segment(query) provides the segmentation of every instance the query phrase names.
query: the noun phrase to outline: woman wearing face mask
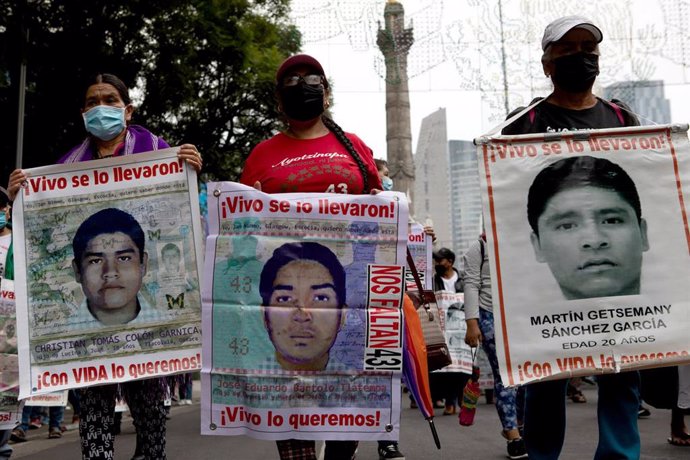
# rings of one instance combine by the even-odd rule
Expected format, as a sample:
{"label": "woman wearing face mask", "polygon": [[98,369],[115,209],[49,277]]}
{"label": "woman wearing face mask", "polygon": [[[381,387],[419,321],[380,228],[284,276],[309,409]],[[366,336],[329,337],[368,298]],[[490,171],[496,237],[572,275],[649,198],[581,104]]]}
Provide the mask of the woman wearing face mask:
{"label": "woman wearing face mask", "polygon": [[310,56],[302,54],[290,57],[281,65],[276,74],[278,106],[287,123],[287,129],[256,146],[246,161],[240,182],[256,187],[268,193],[295,192],[325,192],[354,194],[369,193],[374,189],[382,188],[370,148],[356,135],[344,132],[330,117],[324,114],[329,105],[329,85],[319,61]]}
{"label": "woman wearing face mask", "polygon": [[[167,389],[166,379],[156,378],[115,385],[106,385],[80,389],[80,416],[79,428],[83,459],[112,459],[114,450],[113,435],[115,398],[118,393],[124,394],[133,418],[137,433],[137,448],[133,460],[165,459],[166,423],[167,412],[163,403]],[[133,154],[168,148],[168,144],[162,139],[140,126],[131,124],[133,108],[127,87],[119,78],[111,74],[98,74],[87,88],[82,113],[84,124],[88,135],[86,139],[63,156],[57,163],[72,163]],[[202,158],[193,144],[183,144],[177,155],[198,171],[202,168]],[[15,197],[21,186],[29,177],[24,171],[17,169],[11,173],[8,189],[11,200]]]}
{"label": "woman wearing face mask", "polygon": [[[170,147],[163,139],[153,134],[141,126],[130,124],[134,110],[127,86],[117,77],[111,74],[98,74],[87,88],[82,114],[84,125],[88,135],[82,143],[76,146],[59,159],[57,163],[71,163],[145,152]],[[201,156],[193,144],[183,144],[177,155],[198,171],[202,168]],[[8,188],[10,199],[13,201],[21,186],[29,178],[21,168],[11,172]]]}
{"label": "woman wearing face mask", "polygon": [[[329,85],[321,64],[311,56],[302,54],[293,56],[284,61],[276,73],[276,91],[279,108],[285,118],[287,129],[256,146],[247,159],[241,177],[241,182],[268,193],[299,192],[325,192],[355,194],[363,194],[382,187],[371,150],[356,135],[344,132],[325,112],[329,105]],[[316,459],[315,441],[285,440],[277,442],[280,459],[303,460]],[[330,460],[342,459],[349,460],[354,456],[358,443],[354,441],[327,441],[325,459]]]}
{"label": "woman wearing face mask", "polygon": [[382,182],[383,190],[388,191],[393,190],[393,180],[389,176],[389,170],[387,161],[382,159],[375,159],[375,162],[379,176]]}

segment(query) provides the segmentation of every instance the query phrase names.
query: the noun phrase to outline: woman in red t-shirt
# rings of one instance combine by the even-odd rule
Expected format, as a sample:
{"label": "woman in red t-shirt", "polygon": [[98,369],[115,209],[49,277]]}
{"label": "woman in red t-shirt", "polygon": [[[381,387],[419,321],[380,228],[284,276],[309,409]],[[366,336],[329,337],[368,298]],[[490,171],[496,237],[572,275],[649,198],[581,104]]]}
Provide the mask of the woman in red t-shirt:
{"label": "woman in red t-shirt", "polygon": [[[329,85],[320,62],[310,56],[302,54],[290,57],[281,64],[276,75],[278,105],[287,122],[286,130],[259,144],[254,148],[246,161],[240,181],[268,193],[307,192],[322,192],[363,194],[382,187],[371,149],[354,134],[346,133],[330,118],[324,114],[329,105]],[[285,440],[277,442],[281,459],[302,460],[316,460],[315,441]],[[358,441],[326,441],[325,460],[351,460],[357,448]]]}
{"label": "woman in red t-shirt", "polygon": [[317,60],[310,56],[302,54],[290,57],[279,68],[276,75],[279,108],[284,115],[288,126],[286,130],[259,144],[255,147],[246,161],[240,181],[268,193],[297,192],[324,192],[358,194],[368,193],[373,189],[382,189],[371,149],[354,134],[346,133],[330,118],[324,114],[329,105],[329,86],[322,67]]}

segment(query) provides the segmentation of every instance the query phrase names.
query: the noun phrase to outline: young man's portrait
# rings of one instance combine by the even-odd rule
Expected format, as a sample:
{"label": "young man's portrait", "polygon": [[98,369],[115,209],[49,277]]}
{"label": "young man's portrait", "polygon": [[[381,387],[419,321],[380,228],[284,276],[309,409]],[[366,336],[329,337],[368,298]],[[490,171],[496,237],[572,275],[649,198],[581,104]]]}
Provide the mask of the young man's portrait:
{"label": "young man's portrait", "polygon": [[262,299],[265,326],[269,337],[275,348],[275,358],[280,367],[287,370],[299,370],[314,371],[332,368],[329,352],[345,322],[346,277],[343,267],[333,252],[325,246],[312,242],[286,243],[277,248],[262,269],[259,288]]}
{"label": "young man's portrait", "polygon": [[148,256],[144,249],[145,236],[140,224],[127,212],[112,207],[97,212],[89,217],[79,226],[73,239],[73,249],[74,257],[72,264],[76,280],[81,286],[86,299],[80,309],[80,316],[88,318],[89,315],[104,325],[114,325],[125,324],[135,320],[143,308],[147,308],[142,297],[138,295],[142,282],[147,270]]}
{"label": "young man's portrait", "polygon": [[162,272],[162,276],[167,277],[175,277],[180,276],[181,251],[177,245],[173,243],[166,243],[161,250],[161,258],[163,271]]}
{"label": "young man's portrait", "polygon": [[579,156],[556,161],[539,172],[529,189],[527,210],[528,220],[532,230],[530,237],[536,260],[547,264],[558,284],[562,293],[567,300],[639,294],[640,290],[643,253],[648,250],[647,225],[643,217],[638,192],[630,176],[618,165],[608,160],[589,156]]}

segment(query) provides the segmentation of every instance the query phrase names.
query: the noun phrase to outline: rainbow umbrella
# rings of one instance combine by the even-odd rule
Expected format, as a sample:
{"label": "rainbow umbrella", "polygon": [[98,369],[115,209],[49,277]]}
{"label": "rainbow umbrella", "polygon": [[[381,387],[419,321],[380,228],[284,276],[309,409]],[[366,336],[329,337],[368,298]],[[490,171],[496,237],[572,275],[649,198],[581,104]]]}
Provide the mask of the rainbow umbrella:
{"label": "rainbow umbrella", "polygon": [[416,310],[412,301],[406,293],[404,297],[403,310],[404,318],[403,376],[406,384],[424,417],[428,421],[437,449],[441,448],[440,441],[433,421],[434,413],[430,389],[426,350],[421,323]]}
{"label": "rainbow umbrella", "polygon": [[[479,366],[473,365],[473,372],[463,391],[463,396],[459,416],[459,424],[465,426],[471,426],[473,423],[477,405],[477,402],[480,395],[479,379],[480,375],[480,370]],[[476,348],[472,348],[473,362],[476,360]]]}

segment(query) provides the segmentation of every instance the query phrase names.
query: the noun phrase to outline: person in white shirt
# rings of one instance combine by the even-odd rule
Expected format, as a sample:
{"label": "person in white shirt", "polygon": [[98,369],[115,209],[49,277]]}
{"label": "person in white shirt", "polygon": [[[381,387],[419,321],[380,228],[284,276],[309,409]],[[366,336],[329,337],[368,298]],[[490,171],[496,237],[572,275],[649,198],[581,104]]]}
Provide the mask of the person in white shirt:
{"label": "person in white shirt", "polygon": [[[459,372],[445,372],[441,373],[431,373],[432,396],[437,407],[441,396],[444,400],[444,415],[454,415],[457,411],[458,400],[461,396],[463,390],[471,374]],[[458,293],[463,291],[463,283],[458,271],[454,267],[456,257],[454,252],[448,248],[442,247],[433,253],[434,266],[435,274],[433,278],[433,288],[435,292],[442,291],[454,293]],[[461,304],[458,304],[457,308],[461,308]]]}

